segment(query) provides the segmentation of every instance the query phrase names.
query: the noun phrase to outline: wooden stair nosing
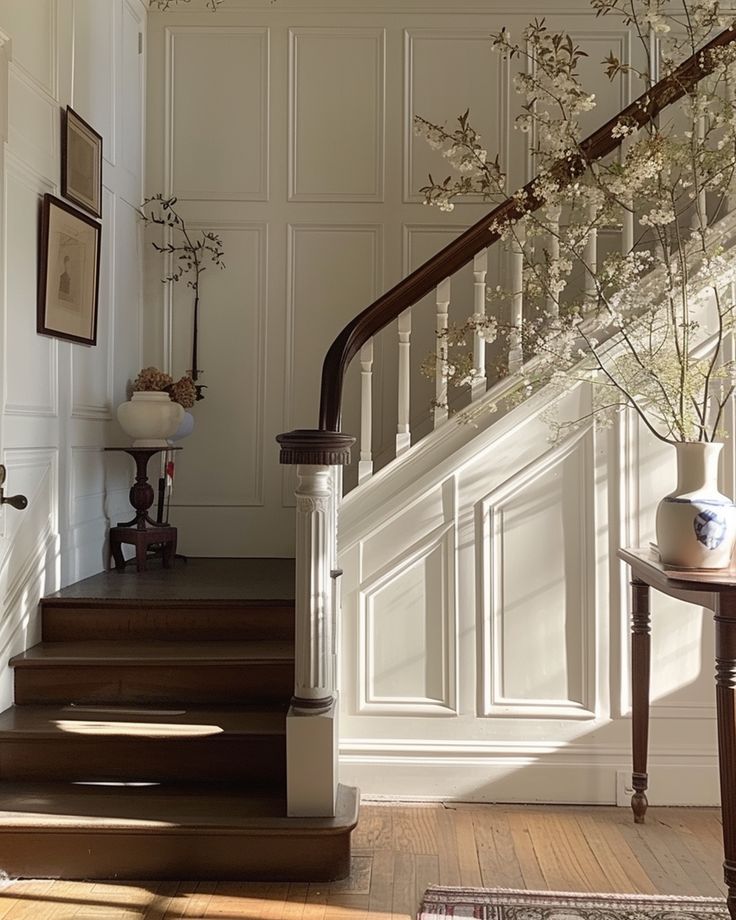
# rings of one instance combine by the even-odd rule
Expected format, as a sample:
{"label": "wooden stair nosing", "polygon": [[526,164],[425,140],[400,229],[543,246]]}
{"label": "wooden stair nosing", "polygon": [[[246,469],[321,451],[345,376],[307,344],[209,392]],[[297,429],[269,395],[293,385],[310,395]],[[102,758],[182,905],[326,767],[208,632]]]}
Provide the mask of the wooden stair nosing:
{"label": "wooden stair nosing", "polygon": [[[10,878],[47,877],[73,879],[179,879],[184,878],[277,881],[329,881],[346,877],[350,870],[350,835],[357,822],[359,802],[356,788],[339,787],[337,815],[333,818],[286,818],[284,798],[248,800],[236,786],[226,791],[197,788],[153,790],[137,788],[120,791],[90,787],[82,791],[45,784],[7,784],[6,811],[0,813],[0,867]],[[159,817],[159,823],[144,818],[134,822],[118,817],[125,802],[141,813]],[[39,801],[45,796],[67,815],[39,814]],[[170,806],[206,805],[199,814],[179,815]],[[7,812],[14,796],[17,807],[26,809],[30,802],[37,810],[36,821],[26,812]],[[69,818],[81,802],[93,818]],[[118,816],[114,824],[99,817],[104,805]]]}
{"label": "wooden stair nosing", "polygon": [[294,645],[285,641],[258,640],[201,642],[156,640],[125,641],[117,640],[90,640],[75,642],[42,642],[11,658],[9,663],[12,668],[99,667],[108,664],[129,667],[144,667],[162,665],[169,667],[217,667],[247,663],[254,666],[294,662]]}

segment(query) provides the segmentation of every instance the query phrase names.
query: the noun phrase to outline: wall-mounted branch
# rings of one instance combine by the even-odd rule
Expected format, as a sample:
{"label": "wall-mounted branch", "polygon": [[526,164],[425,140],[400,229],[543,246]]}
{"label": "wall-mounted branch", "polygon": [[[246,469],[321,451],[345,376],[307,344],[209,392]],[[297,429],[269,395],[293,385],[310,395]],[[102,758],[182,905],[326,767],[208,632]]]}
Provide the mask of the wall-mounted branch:
{"label": "wall-mounted branch", "polygon": [[[175,209],[176,197],[166,198],[160,193],[144,200],[138,212],[146,224],[166,227],[171,237],[163,245],[154,241],[152,245],[157,252],[171,257],[174,269],[161,280],[166,284],[175,283],[190,275],[185,283],[194,293],[191,378],[196,384],[203,371],[198,366],[198,335],[201,276],[209,264],[225,269],[223,242],[218,234],[202,230],[195,234],[187,226],[186,222]],[[197,400],[203,399],[203,385],[197,383]]]}

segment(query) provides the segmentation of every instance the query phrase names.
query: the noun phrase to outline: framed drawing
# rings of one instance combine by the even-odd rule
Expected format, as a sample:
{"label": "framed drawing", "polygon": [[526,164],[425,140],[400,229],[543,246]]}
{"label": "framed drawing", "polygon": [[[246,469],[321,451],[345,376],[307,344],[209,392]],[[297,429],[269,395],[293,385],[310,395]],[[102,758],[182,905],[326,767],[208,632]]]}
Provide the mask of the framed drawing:
{"label": "framed drawing", "polygon": [[102,217],[102,150],[103,138],[68,105],[62,127],[62,148],[61,179],[62,195],[95,217]]}
{"label": "framed drawing", "polygon": [[43,201],[41,227],[37,327],[39,333],[91,345],[96,345],[98,292],[99,286],[101,230],[100,224],[73,208],[63,201],[47,193]]}

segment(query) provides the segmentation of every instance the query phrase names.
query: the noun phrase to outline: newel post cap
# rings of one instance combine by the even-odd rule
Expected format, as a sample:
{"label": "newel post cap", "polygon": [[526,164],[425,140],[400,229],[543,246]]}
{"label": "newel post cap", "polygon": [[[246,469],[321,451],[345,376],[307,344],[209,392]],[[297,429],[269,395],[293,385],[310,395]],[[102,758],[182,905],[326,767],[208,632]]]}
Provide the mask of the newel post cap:
{"label": "newel post cap", "polygon": [[355,437],[336,431],[299,429],[278,435],[276,439],[280,446],[280,463],[291,465],[303,464],[322,465],[348,465],[351,459],[351,448],[355,441]]}

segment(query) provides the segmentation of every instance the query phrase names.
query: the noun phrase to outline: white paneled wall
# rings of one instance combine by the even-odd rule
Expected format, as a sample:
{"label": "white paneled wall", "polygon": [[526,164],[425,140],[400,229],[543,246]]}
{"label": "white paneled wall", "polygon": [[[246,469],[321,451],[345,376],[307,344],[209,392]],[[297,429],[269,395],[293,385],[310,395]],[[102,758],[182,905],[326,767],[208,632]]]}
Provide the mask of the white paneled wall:
{"label": "white paneled wall", "polygon": [[[8,490],[28,496],[28,510],[2,509],[0,516],[0,708],[10,701],[10,676],[5,665],[9,656],[38,641],[36,606],[40,595],[103,569],[107,526],[125,512],[131,469],[120,457],[104,457],[103,448],[120,437],[112,415],[140,361],[142,287],[140,229],[136,209],[141,200],[143,173],[144,64],[146,8],[142,0],[0,0],[0,114],[2,193],[2,353],[0,455],[8,470]],[[61,110],[68,104],[95,127],[104,138],[102,248],[97,347],[90,348],[36,334],[36,295],[40,201],[47,191],[60,197],[60,150]]]}
{"label": "white paneled wall", "polygon": [[[490,51],[489,33],[504,26],[516,35],[541,8],[534,0],[359,0],[228,0],[214,16],[197,1],[149,17],[148,150],[147,191],[174,194],[193,226],[216,229],[225,239],[227,271],[203,279],[201,360],[209,390],[196,409],[197,429],[179,458],[174,510],[185,552],[202,555],[286,555],[294,548],[293,484],[289,469],[278,467],[275,434],[296,427],[316,426],[320,367],[326,348],[345,322],[489,210],[476,200],[458,203],[452,216],[422,206],[420,190],[428,171],[444,178],[447,166],[411,132],[414,112],[448,125],[468,106],[491,151],[509,164],[509,192],[528,179],[533,169],[526,136],[514,130],[513,69]],[[364,350],[347,375],[343,430],[371,433],[372,453],[357,450],[345,478],[349,487],[373,470],[378,473],[349,496],[340,521],[343,609],[340,638],[343,780],[356,782],[366,794],[408,797],[624,802],[623,775],[629,771],[628,606],[625,573],[613,558],[617,545],[645,543],[652,535],[654,507],[674,472],[669,458],[627,419],[613,433],[592,427],[553,449],[541,403],[516,411],[488,432],[450,424],[383,474],[381,468],[406,446],[406,414],[413,439],[432,430],[435,381],[419,379],[417,369],[434,347],[436,322],[460,322],[475,309],[474,284],[508,281],[509,268],[496,246],[485,262],[452,278],[452,292],[426,298]],[[651,801],[707,804],[717,799],[711,626],[699,610],[655,599]],[[584,0],[570,0],[543,10],[584,45],[600,108],[584,125],[590,129],[629,102],[632,89],[624,79],[610,85],[596,69],[609,50],[630,61],[633,43],[615,19],[595,19]],[[164,265],[148,248],[146,357],[180,374],[189,368],[191,305],[187,290],[167,291],[160,283]],[[412,390],[398,408],[399,350],[406,357],[408,343]],[[373,385],[371,414],[359,412],[362,386]],[[586,410],[586,393],[570,395],[571,412]]]}
{"label": "white paneled wall", "polygon": [[[317,420],[320,367],[326,348],[346,321],[488,209],[474,199],[458,205],[452,217],[422,206],[420,190],[429,172],[446,175],[446,163],[411,131],[414,112],[449,124],[468,106],[492,153],[498,150],[509,164],[511,187],[528,179],[527,137],[513,129],[512,67],[491,51],[489,34],[505,25],[517,34],[539,5],[469,0],[448,5],[446,0],[412,0],[398,5],[378,0],[313,2],[229,0],[214,14],[197,1],[149,13],[147,193],[176,194],[183,214],[197,227],[213,228],[224,237],[226,272],[203,276],[200,361],[208,391],[195,410],[197,434],[181,446],[174,501],[183,550],[196,555],[290,554],[293,550],[293,483],[290,470],[278,467],[274,435],[294,427],[313,427]],[[409,441],[396,401],[400,333],[415,373],[434,344],[434,304],[426,300],[412,311],[410,328],[393,325],[375,339],[373,351],[372,457],[376,470]],[[165,263],[147,247],[146,361],[163,362],[178,376],[191,365],[191,296],[187,289],[168,290],[160,283]],[[583,0],[565,3],[560,20],[591,48],[591,70],[609,46],[628,60],[628,37],[615,20],[596,20]],[[432,383],[411,374],[410,433],[415,437],[431,429]],[[348,378],[343,428],[356,435],[361,427],[359,362]],[[604,113],[619,109],[630,91],[624,80],[612,85],[599,76],[595,85]],[[471,270],[454,287],[450,321],[459,321],[473,310]],[[487,280],[493,286],[502,280],[502,258],[491,252]],[[358,480],[358,451],[344,479],[349,488]]]}

